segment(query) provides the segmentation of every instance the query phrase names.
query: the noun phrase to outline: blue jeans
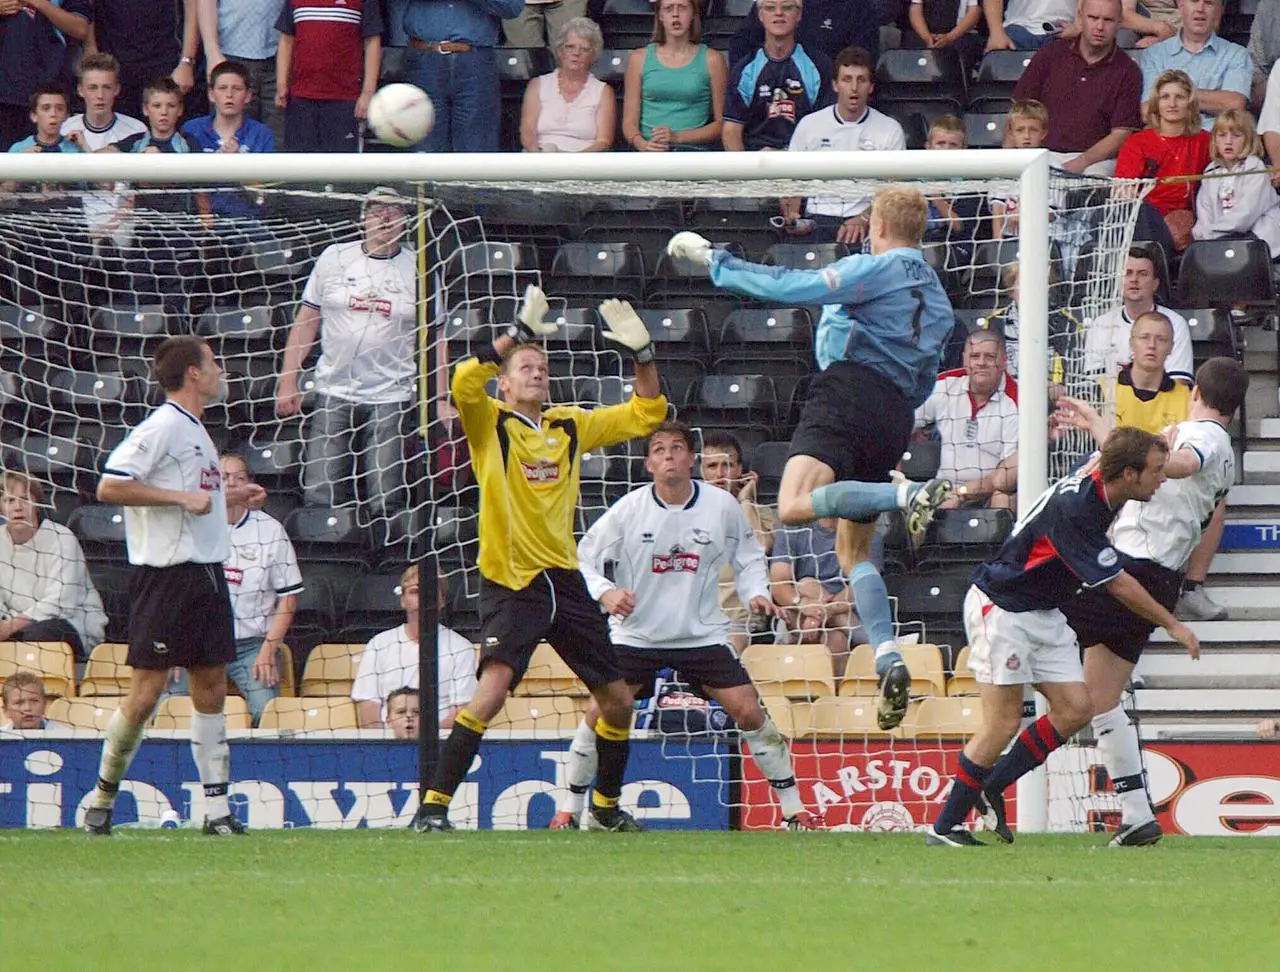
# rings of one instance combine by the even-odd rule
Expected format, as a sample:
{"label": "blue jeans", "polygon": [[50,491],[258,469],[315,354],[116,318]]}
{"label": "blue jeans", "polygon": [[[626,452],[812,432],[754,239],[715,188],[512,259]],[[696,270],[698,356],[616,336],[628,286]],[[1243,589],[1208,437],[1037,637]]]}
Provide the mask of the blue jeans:
{"label": "blue jeans", "polygon": [[[273,687],[264,686],[252,677],[252,667],[262,647],[263,637],[250,637],[235,640],[236,658],[226,666],[226,674],[240,689],[244,696],[254,724],[258,722],[267,703],[279,695],[279,682]],[[176,682],[170,683],[161,698],[173,695],[189,695],[187,671],[182,669]]]}
{"label": "blue jeans", "polygon": [[495,53],[493,48],[473,48],[470,52],[446,54],[409,47],[405,51],[404,80],[419,87],[428,94],[435,108],[435,125],[417,148],[420,152],[497,152],[499,148],[500,104],[499,77]]}
{"label": "blue jeans", "polygon": [[1019,25],[1005,26],[1005,33],[1013,42],[1017,50],[1037,50],[1051,42],[1057,38],[1057,33],[1035,34],[1026,27]]}

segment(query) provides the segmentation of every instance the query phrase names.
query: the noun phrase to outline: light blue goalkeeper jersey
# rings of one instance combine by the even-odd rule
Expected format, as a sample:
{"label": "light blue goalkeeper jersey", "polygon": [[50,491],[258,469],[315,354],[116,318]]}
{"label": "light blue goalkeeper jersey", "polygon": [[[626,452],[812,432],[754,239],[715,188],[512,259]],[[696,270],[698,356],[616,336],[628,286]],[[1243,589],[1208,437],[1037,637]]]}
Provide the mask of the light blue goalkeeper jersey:
{"label": "light blue goalkeeper jersey", "polygon": [[849,361],[872,369],[889,379],[916,408],[933,392],[943,352],[955,322],[951,304],[936,274],[916,248],[896,248],[878,255],[850,255],[820,270],[797,270],[749,263],[721,250],[713,250],[709,278],[718,286],[760,300],[786,305],[823,304],[814,340],[817,366],[824,371],[835,361]]}

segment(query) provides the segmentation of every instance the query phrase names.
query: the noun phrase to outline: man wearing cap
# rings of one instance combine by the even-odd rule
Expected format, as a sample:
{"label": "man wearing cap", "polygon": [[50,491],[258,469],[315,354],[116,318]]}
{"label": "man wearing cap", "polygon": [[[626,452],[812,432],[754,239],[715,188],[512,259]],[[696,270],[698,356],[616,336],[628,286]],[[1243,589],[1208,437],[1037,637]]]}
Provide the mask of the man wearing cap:
{"label": "man wearing cap", "polygon": [[304,361],[318,338],[322,350],[314,371],[314,403],[309,402],[304,434],[303,487],[307,506],[347,506],[358,499],[364,519],[377,521],[405,507],[404,440],[411,414],[415,375],[416,271],[414,255],[401,245],[406,231],[405,199],[392,189],[378,186],[367,195],[362,212],[362,239],[328,246],[320,255],[309,278],[287,340],[283,368],[277,384],[276,411],[281,418],[299,414],[303,404],[299,378]]}

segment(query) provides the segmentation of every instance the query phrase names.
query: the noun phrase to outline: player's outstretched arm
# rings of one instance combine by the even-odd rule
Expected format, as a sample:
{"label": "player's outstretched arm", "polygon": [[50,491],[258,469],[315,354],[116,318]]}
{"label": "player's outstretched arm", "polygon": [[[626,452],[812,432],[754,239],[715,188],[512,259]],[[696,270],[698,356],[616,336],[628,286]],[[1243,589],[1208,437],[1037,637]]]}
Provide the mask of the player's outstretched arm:
{"label": "player's outstretched arm", "polygon": [[858,257],[847,257],[820,270],[798,270],[752,263],[733,256],[724,250],[713,249],[706,239],[695,233],[683,231],[672,237],[667,248],[669,255],[708,265],[710,279],[716,286],[757,299],[781,303],[818,304],[849,302],[854,296],[844,292],[857,283],[856,279],[847,279],[847,269],[858,262]]}
{"label": "player's outstretched arm", "polygon": [[1155,600],[1130,573],[1123,571],[1106,584],[1106,589],[1110,594],[1136,614],[1161,627],[1177,642],[1183,646],[1193,660],[1199,658],[1200,650],[1198,639],[1194,632]]}

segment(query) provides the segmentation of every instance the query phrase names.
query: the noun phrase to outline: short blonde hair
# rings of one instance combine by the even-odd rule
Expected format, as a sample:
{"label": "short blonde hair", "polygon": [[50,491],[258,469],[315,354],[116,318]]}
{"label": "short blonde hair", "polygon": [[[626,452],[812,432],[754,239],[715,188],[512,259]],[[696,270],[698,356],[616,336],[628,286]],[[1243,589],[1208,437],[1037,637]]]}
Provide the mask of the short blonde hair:
{"label": "short blonde hair", "polygon": [[1217,149],[1217,136],[1220,132],[1232,132],[1244,135],[1245,141],[1245,154],[1260,157],[1264,154],[1264,148],[1252,114],[1246,110],[1236,109],[1229,109],[1219,114],[1215,119],[1211,134],[1210,153],[1212,160],[1219,163],[1224,162]]}
{"label": "short blonde hair", "polygon": [[1011,105],[1006,122],[1006,134],[1010,129],[1011,125],[1015,118],[1022,118],[1037,121],[1047,132],[1048,120],[1048,111],[1046,106],[1040,101],[1033,99],[1016,100]]}
{"label": "short blonde hair", "polygon": [[871,209],[872,215],[882,220],[885,235],[892,240],[918,246],[922,239],[926,228],[928,207],[924,196],[916,189],[901,187],[891,187],[879,190],[874,197]]}
{"label": "short blonde hair", "polygon": [[1200,109],[1194,82],[1186,72],[1172,68],[1161,73],[1154,83],[1143,107],[1143,118],[1147,127],[1157,131],[1159,127],[1159,92],[1165,85],[1174,84],[1183,88],[1189,96],[1188,114],[1180,134],[1189,136],[1197,134],[1201,130]]}
{"label": "short blonde hair", "polygon": [[966,131],[964,123],[960,118],[948,113],[938,116],[929,127],[926,140],[931,140],[936,132],[956,133],[961,135],[963,140],[967,143]]}
{"label": "short blonde hair", "polygon": [[35,688],[43,697],[44,687],[41,678],[33,672],[28,670],[18,670],[6,679],[0,689],[0,697],[3,701],[4,706],[9,706],[20,690],[24,688]]}
{"label": "short blonde hair", "polygon": [[600,28],[594,21],[587,17],[574,17],[564,23],[555,38],[554,49],[558,50],[566,44],[570,36],[575,35],[587,42],[592,49],[592,62],[599,56],[604,46],[604,39]]}

